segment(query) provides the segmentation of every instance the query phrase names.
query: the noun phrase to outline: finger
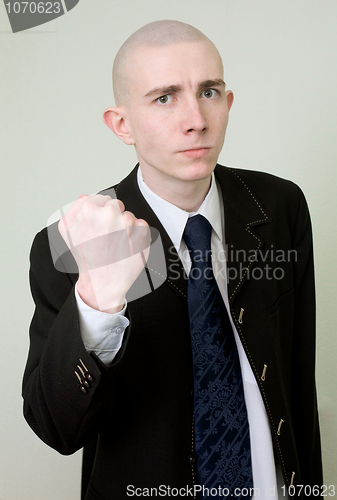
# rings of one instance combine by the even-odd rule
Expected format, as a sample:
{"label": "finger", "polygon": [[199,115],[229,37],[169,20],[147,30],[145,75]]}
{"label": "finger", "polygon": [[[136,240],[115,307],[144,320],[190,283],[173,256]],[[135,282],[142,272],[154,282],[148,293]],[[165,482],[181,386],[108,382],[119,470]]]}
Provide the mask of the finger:
{"label": "finger", "polygon": [[69,210],[65,213],[59,222],[58,227],[60,232],[64,231],[68,232],[70,227],[71,227],[78,211],[83,204],[85,200],[90,196],[82,193],[73,204]]}
{"label": "finger", "polygon": [[111,201],[111,197],[108,195],[95,194],[90,196],[89,196],[87,200],[85,201],[89,202],[98,207],[103,207],[105,206],[107,202]]}
{"label": "finger", "polygon": [[135,226],[148,226],[148,223],[143,219],[136,219]]}
{"label": "finger", "polygon": [[[111,199],[110,195],[105,195],[96,194],[87,197],[84,201],[80,208],[76,213],[75,217],[80,225],[84,223],[88,224],[92,223],[96,217],[109,219],[108,214],[105,209],[106,205]],[[111,204],[110,206],[109,206],[111,211]],[[118,212],[119,215],[119,209]]]}
{"label": "finger", "polygon": [[151,233],[150,228],[146,221],[142,219],[136,219],[135,217],[135,222],[133,226],[126,226],[127,231],[129,244],[131,255],[134,255],[138,253],[143,253],[143,251],[149,247],[151,243]]}
{"label": "finger", "polygon": [[120,200],[116,199],[112,199],[110,198],[105,204],[105,206],[110,205],[108,206],[112,206],[121,213],[122,213],[125,211],[125,207],[124,203]]}
{"label": "finger", "polygon": [[[104,206],[100,208],[97,214],[99,217],[102,225],[106,227],[106,232],[121,230],[125,229],[126,223],[123,217],[125,207],[123,203],[119,200],[111,199],[106,202]],[[130,216],[129,218],[129,224],[133,223]]]}
{"label": "finger", "polygon": [[90,196],[85,194],[81,194],[76,200],[71,207],[66,213],[67,219],[72,222],[76,215],[76,214],[82,205]]}
{"label": "finger", "polygon": [[131,211],[124,211],[122,214],[124,225],[125,223],[125,227],[132,226],[136,225],[136,221],[138,220]]}

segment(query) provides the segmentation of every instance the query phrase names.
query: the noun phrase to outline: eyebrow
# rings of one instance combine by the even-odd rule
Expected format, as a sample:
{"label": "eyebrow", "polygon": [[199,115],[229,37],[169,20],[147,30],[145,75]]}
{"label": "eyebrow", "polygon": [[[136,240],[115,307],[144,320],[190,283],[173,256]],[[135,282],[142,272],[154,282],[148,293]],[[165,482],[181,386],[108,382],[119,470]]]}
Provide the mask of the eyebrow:
{"label": "eyebrow", "polygon": [[[170,85],[163,87],[157,87],[149,91],[144,97],[149,97],[155,95],[160,95],[174,94],[182,91],[183,87],[180,85]],[[199,92],[206,89],[214,87],[221,86],[225,87],[226,85],[223,79],[210,79],[203,81],[199,82],[198,87]]]}

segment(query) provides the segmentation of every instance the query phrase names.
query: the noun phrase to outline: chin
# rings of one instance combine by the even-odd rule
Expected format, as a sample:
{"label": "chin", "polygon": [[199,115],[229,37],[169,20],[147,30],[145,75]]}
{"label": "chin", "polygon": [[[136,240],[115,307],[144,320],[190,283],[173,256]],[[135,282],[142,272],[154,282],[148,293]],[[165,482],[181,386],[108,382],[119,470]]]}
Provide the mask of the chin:
{"label": "chin", "polygon": [[202,180],[207,178],[210,177],[215,168],[216,164],[216,162],[212,163],[208,162],[196,161],[198,162],[194,161],[186,170],[184,173],[185,175],[184,176],[185,180]]}

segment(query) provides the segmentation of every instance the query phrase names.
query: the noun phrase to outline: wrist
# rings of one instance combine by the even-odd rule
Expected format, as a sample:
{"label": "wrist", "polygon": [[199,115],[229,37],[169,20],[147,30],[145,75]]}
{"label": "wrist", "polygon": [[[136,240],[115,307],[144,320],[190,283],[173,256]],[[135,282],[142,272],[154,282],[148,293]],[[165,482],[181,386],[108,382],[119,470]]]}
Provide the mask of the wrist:
{"label": "wrist", "polygon": [[80,273],[77,285],[77,291],[80,297],[85,304],[94,309],[105,313],[114,314],[121,311],[125,305],[125,296],[122,294],[112,294],[109,288],[111,288],[103,285],[99,286],[95,282],[95,286],[87,273]]}

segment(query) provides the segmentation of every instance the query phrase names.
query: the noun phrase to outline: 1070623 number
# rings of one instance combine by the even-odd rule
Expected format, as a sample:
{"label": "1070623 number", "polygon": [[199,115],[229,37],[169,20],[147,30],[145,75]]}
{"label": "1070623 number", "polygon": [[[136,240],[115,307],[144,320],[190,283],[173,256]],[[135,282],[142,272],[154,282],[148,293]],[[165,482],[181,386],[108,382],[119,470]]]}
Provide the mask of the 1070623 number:
{"label": "1070623 number", "polygon": [[290,497],[300,496],[302,493],[305,497],[318,496],[316,497],[323,496],[329,496],[331,497],[336,495],[336,489],[334,485],[328,485],[330,486],[324,485],[320,486],[316,485],[312,486],[308,485],[291,485],[287,488],[285,485],[280,488],[283,492],[283,496],[285,496],[287,492]]}
{"label": "1070623 number", "polygon": [[57,14],[61,12],[61,5],[59,1],[53,2],[43,2],[41,1],[37,3],[33,1],[28,2],[28,1],[21,2],[15,1],[17,2],[9,2],[5,4],[7,9],[8,14],[13,13],[17,14],[22,13],[22,14],[27,13],[33,14],[37,13],[42,14],[42,13],[49,14],[47,13],[53,14],[53,13]]}

